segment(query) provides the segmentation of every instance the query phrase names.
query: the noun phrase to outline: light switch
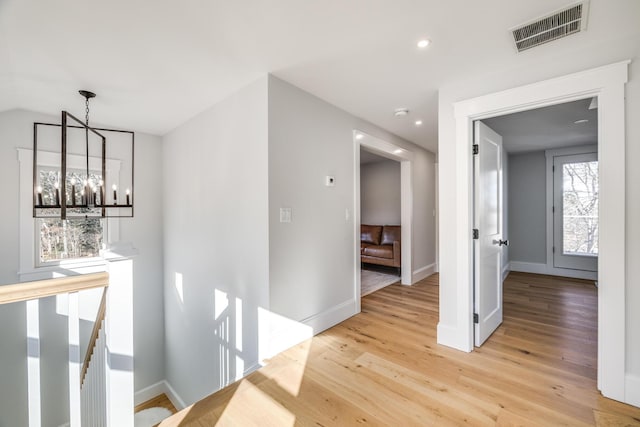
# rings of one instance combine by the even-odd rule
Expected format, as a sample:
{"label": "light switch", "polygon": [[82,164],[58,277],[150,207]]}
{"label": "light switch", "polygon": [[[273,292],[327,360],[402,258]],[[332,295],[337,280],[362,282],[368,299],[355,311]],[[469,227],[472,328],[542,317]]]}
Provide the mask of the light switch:
{"label": "light switch", "polygon": [[290,223],[292,218],[292,209],[290,208],[282,208],[284,207],[280,208],[280,222],[283,223]]}

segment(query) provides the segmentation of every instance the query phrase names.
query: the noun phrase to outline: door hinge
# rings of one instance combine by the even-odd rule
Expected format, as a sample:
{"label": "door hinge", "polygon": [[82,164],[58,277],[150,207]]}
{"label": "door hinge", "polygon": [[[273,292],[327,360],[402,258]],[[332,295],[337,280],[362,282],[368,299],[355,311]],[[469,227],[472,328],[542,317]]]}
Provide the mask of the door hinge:
{"label": "door hinge", "polygon": [[472,232],[473,238],[474,239],[479,239],[479,230],[477,229],[473,229],[473,234]]}
{"label": "door hinge", "polygon": [[552,213],[555,213],[555,206],[552,206]]}
{"label": "door hinge", "polygon": [[555,253],[555,246],[553,246],[552,249],[552,253]]}
{"label": "door hinge", "polygon": [[477,313],[474,313],[473,316],[473,320],[474,324],[478,324],[479,322],[479,317]]}
{"label": "door hinge", "polygon": [[477,144],[473,144],[472,149],[473,154],[476,155],[479,153],[479,145]]}

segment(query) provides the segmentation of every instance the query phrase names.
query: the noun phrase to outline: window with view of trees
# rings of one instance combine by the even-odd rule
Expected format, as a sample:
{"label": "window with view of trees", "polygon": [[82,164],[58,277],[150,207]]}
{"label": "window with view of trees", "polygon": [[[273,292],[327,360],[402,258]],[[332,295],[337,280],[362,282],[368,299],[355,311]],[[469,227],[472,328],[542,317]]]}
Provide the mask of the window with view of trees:
{"label": "window with view of trees", "polygon": [[598,161],[567,163],[563,165],[563,253],[569,255],[598,255]]}
{"label": "window with view of trees", "polygon": [[65,220],[61,220],[57,218],[53,219],[39,219],[39,229],[40,243],[39,258],[41,263],[64,260],[67,259],[96,257],[102,248],[103,238],[103,228],[102,219],[96,218]]}
{"label": "window with view of trees", "polygon": [[[62,220],[58,218],[39,218],[36,223],[36,232],[38,237],[38,258],[40,264],[72,259],[97,257],[103,247],[104,223],[102,218],[83,218]],[[60,179],[59,170],[39,170],[39,182],[42,187],[45,204],[52,203],[55,191],[54,186]],[[86,172],[76,171],[70,171],[67,175],[67,188],[76,190],[76,200],[81,200],[82,185],[72,185],[72,182],[82,183],[86,178]],[[90,181],[97,183],[101,180],[101,175],[92,173],[89,177]]]}

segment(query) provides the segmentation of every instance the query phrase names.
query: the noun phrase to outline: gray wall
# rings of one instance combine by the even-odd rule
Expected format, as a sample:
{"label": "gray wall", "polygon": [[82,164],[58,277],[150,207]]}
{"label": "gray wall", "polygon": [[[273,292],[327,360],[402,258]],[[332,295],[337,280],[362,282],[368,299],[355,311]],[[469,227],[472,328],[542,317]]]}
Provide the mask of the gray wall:
{"label": "gray wall", "polygon": [[[405,148],[415,154],[413,182],[414,200],[413,260],[415,270],[435,263],[435,217],[434,154],[395,136],[275,77],[269,76],[269,194],[270,296],[271,310],[294,320],[315,319],[332,316],[336,307],[354,303],[355,262],[354,257],[355,234],[353,214],[354,204],[354,153],[353,130],[357,129]],[[294,220],[288,224],[279,223],[279,207],[292,207]],[[333,175],[336,179],[336,187],[325,187],[324,182],[325,175]],[[339,315],[332,320],[342,320]]]}
{"label": "gray wall", "polygon": [[361,201],[361,221],[363,224],[386,225],[401,225],[401,196],[400,187],[401,183],[400,164],[398,161],[387,159],[378,162],[374,162],[361,165],[360,173]]}
{"label": "gray wall", "polygon": [[[160,161],[161,145],[158,137],[136,132],[136,183],[146,190],[136,191],[136,218],[121,220],[120,240],[132,242],[139,250],[139,254],[134,260],[134,327],[135,389],[139,390],[164,379],[162,285],[161,224],[162,220],[160,187],[161,177]],[[17,147],[32,149],[33,121],[58,123],[60,118],[19,110],[0,113],[0,178],[8,189],[0,213],[0,283],[5,284],[18,282],[20,236],[19,232],[18,191],[19,184]],[[0,306],[0,361],[0,426],[26,426],[27,405],[26,340],[26,313],[24,303]],[[41,330],[43,418],[54,425],[62,424],[69,417],[66,390],[68,360],[66,318],[55,313],[51,298],[41,303]]]}
{"label": "gray wall", "polygon": [[265,76],[173,130],[163,138],[164,202],[164,252],[166,332],[166,378],[186,404],[192,403],[217,390],[235,379],[258,362],[258,308],[268,308],[269,227],[268,222],[267,80]]}
{"label": "gray wall", "polygon": [[521,262],[546,264],[546,159],[544,150],[543,151],[509,155],[509,170],[508,174],[509,188],[508,192],[510,256],[512,262]]}

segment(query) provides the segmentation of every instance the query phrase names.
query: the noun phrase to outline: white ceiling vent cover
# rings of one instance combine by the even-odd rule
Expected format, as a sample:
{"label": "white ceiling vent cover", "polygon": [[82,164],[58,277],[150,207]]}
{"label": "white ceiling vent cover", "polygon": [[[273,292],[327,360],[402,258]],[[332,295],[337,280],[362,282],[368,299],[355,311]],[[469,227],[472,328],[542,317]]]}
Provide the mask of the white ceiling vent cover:
{"label": "white ceiling vent cover", "polygon": [[589,5],[589,0],[585,0],[571,5],[545,16],[518,26],[511,29],[518,52],[520,52],[560,38],[586,30],[587,20]]}

